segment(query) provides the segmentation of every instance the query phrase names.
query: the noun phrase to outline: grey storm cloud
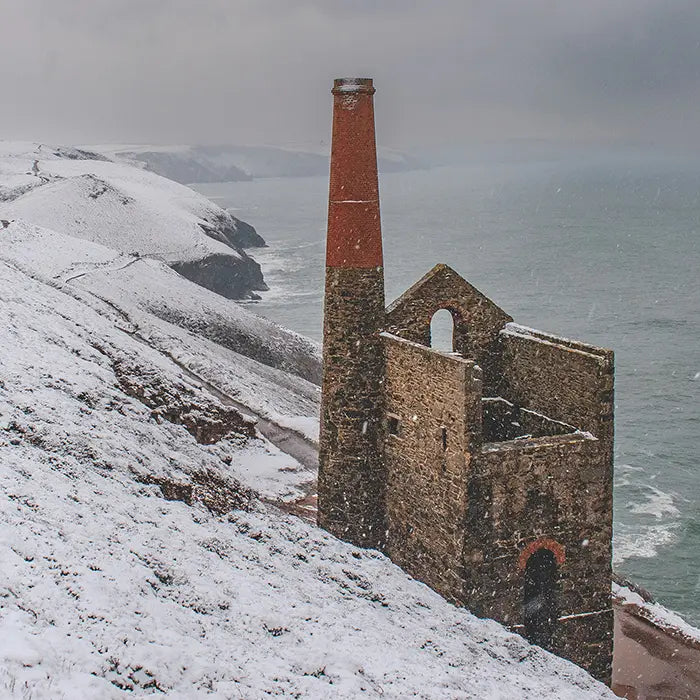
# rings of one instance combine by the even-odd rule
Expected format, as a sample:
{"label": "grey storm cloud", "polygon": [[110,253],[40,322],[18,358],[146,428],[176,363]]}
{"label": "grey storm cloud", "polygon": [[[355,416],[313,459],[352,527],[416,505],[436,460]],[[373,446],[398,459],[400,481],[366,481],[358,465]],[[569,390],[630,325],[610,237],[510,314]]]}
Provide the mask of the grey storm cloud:
{"label": "grey storm cloud", "polygon": [[95,142],[324,144],[328,139],[331,79],[343,75],[373,75],[378,89],[378,131],[383,144],[399,147],[531,137],[575,141],[635,141],[696,143],[700,130],[695,114],[700,93],[700,4],[695,0],[586,0],[431,0],[0,0],[0,137],[86,143]]}

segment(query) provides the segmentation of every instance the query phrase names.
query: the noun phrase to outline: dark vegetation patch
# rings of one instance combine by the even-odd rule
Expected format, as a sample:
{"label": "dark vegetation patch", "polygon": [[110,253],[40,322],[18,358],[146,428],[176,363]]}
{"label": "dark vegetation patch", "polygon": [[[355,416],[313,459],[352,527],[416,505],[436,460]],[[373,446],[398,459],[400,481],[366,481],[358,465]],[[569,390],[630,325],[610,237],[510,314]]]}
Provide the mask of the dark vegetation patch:
{"label": "dark vegetation patch", "polygon": [[124,359],[116,358],[113,362],[113,369],[120,387],[126,394],[138,400],[149,408],[154,419],[158,421],[165,420],[172,423],[184,426],[200,444],[214,444],[227,437],[236,436],[247,438],[255,437],[255,423],[247,419],[236,409],[195,394],[194,390],[184,384],[176,384],[167,380],[153,368],[146,368]]}

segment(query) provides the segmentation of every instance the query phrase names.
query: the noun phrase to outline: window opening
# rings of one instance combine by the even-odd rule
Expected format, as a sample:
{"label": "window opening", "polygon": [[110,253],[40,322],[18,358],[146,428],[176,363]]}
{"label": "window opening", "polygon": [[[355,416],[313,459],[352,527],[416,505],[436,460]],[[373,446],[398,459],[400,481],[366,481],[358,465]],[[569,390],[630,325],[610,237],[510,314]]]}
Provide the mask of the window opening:
{"label": "window opening", "polygon": [[442,433],[441,437],[442,441],[442,447],[443,451],[446,451],[447,447],[447,431],[446,427],[442,427]]}
{"label": "window opening", "polygon": [[532,643],[546,648],[551,644],[558,616],[557,592],[558,584],[558,572],[555,556],[550,550],[543,548],[536,551],[528,558],[525,570],[524,589],[524,616],[525,636]]}
{"label": "window opening", "polygon": [[397,416],[389,415],[387,418],[387,427],[389,435],[394,435],[398,436],[400,429],[400,420]]}
{"label": "window opening", "polygon": [[436,311],[431,320],[430,327],[430,346],[434,349],[441,352],[453,352],[454,348],[454,321],[451,312],[446,309],[441,309]]}

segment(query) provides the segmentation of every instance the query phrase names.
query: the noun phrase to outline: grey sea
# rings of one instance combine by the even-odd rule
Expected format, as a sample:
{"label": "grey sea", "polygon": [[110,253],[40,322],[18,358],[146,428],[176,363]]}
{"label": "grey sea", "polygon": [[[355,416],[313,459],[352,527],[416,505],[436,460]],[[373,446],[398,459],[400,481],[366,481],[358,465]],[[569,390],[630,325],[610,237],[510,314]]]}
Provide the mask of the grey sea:
{"label": "grey sea", "polygon": [[[392,300],[438,262],[446,262],[523,324],[616,350],[615,570],[649,589],[659,601],[700,625],[700,224],[700,159],[628,155],[588,155],[543,161],[487,162],[380,176],[385,254],[387,301]],[[198,185],[197,190],[255,226],[270,246],[255,252],[271,289],[251,310],[320,341],[327,178],[309,177]]]}

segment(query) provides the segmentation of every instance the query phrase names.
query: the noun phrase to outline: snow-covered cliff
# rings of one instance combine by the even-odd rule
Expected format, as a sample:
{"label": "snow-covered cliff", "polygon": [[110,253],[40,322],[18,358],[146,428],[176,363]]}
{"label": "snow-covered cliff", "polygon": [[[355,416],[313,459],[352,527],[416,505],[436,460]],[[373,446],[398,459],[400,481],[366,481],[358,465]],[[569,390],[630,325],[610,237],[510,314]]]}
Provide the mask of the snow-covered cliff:
{"label": "snow-covered cliff", "polygon": [[234,217],[191,189],[124,162],[113,162],[95,153],[36,144],[0,142],[0,218],[24,220],[70,236],[105,245],[121,253],[145,256],[164,261],[190,279],[229,298],[244,298],[266,288],[259,266],[242,248],[265,244],[252,227]]}

